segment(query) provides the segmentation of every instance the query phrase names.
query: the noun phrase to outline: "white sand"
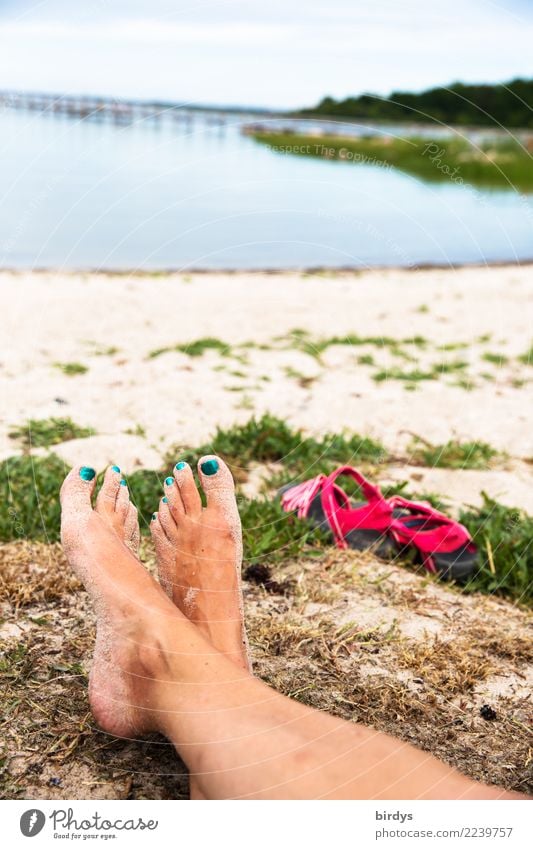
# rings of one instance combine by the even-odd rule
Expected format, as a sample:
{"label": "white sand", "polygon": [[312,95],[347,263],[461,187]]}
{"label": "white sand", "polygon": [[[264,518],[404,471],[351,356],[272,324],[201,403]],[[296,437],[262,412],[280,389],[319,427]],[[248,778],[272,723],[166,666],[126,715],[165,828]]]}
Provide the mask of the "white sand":
{"label": "white sand", "polygon": [[[533,342],[533,266],[407,272],[395,270],[309,276],[297,273],[176,275],[138,277],[56,273],[0,273],[0,327],[4,342],[0,373],[2,412],[0,423],[0,458],[19,452],[19,445],[7,435],[12,427],[33,419],[70,416],[77,424],[94,427],[99,436],[58,445],[54,450],[71,462],[89,463],[101,467],[112,460],[128,471],[159,466],[163,454],[173,445],[197,444],[210,438],[217,425],[226,426],[269,411],[314,434],[345,429],[381,439],[392,452],[402,453],[415,433],[436,444],[452,439],[483,440],[511,455],[509,468],[472,477],[463,501],[473,501],[487,482],[488,492],[532,511],[531,465],[523,461],[533,456],[532,367],[516,360]],[[410,362],[375,346],[331,346],[321,360],[272,340],[297,328],[309,331],[312,339],[352,334],[400,339],[415,335],[426,336],[430,344],[424,349],[406,345],[401,349],[415,360]],[[407,391],[402,381],[375,382],[371,376],[381,368],[422,369],[459,360],[468,362],[467,370],[416,383],[417,391]],[[212,350],[197,358],[174,352],[148,359],[149,351],[209,336],[228,342],[236,358]],[[428,482],[461,501],[460,473],[438,472],[440,479]],[[78,361],[89,368],[86,374],[68,377],[53,364]],[[504,354],[509,361],[500,366],[483,360],[485,354]],[[245,342],[274,346],[275,350],[234,349]],[[436,346],[466,343],[464,350],[441,351]],[[455,385],[460,378],[474,381],[472,392]],[[374,357],[374,367],[357,362],[364,354]],[[127,435],[139,425],[147,435]],[[117,354],[97,354],[112,347],[120,349]]]}

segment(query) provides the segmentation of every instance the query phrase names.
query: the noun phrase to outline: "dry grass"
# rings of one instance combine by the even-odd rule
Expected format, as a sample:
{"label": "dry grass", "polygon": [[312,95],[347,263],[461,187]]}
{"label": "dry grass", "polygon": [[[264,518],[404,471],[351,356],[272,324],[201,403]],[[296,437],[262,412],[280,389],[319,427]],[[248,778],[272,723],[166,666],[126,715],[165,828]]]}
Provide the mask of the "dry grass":
{"label": "dry grass", "polygon": [[[529,614],[508,603],[485,596],[467,596],[397,567],[380,563],[368,555],[330,551],[314,563],[294,561],[246,583],[246,610],[256,673],[283,692],[306,703],[349,720],[364,722],[422,747],[477,778],[511,788],[531,792],[531,724],[533,708],[527,684],[532,672],[533,654]],[[1,668],[4,684],[2,698],[3,777],[0,795],[5,798],[187,798],[187,773],[169,745],[160,737],[139,741],[116,740],[96,729],[87,704],[87,674],[93,638],[92,616],[87,597],[69,571],[58,546],[17,542],[0,547],[0,592],[3,645]],[[480,709],[487,702],[497,714],[494,721],[483,720]]]}

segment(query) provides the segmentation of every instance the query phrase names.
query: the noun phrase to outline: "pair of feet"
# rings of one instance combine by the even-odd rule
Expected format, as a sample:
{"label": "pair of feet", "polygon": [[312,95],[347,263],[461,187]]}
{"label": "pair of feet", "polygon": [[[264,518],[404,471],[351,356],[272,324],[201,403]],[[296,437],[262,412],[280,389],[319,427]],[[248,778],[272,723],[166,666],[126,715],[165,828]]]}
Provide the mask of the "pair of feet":
{"label": "pair of feet", "polygon": [[87,467],[71,469],[61,489],[61,539],[68,561],[92,596],[97,618],[97,633],[89,687],[90,704],[96,719],[103,729],[118,736],[127,737],[157,729],[157,723],[152,715],[150,690],[155,668],[162,679],[165,670],[158,668],[159,657],[157,636],[162,620],[166,628],[181,627],[184,617],[208,640],[210,645],[242,669],[250,669],[243,615],[241,585],[242,537],[231,472],[219,458],[208,456],[199,460],[198,473],[208,503],[204,509],[190,465],[181,462],[176,464],[172,477],[166,478],[158,512],[153,515],[150,528],[156,551],[159,583],[149,575],[139,559],[140,534],[136,509],[130,500],[127,484],[116,465],[107,469],[93,509],[92,500],[95,488],[95,471]]}

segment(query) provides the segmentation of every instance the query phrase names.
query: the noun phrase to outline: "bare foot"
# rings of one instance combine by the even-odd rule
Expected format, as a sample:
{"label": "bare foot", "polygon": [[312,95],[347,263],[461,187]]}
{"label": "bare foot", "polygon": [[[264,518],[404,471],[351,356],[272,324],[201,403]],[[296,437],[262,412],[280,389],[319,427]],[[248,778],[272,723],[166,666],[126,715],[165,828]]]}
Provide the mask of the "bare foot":
{"label": "bare foot", "polygon": [[176,464],[172,476],[165,480],[165,494],[151,523],[151,531],[156,550],[160,581],[168,595],[187,618],[195,623],[212,645],[234,662],[246,669],[250,668],[243,613],[241,584],[242,546],[241,526],[235,498],[234,483],[229,469],[221,459],[211,455],[201,458],[198,464],[200,480],[207,499],[207,507],[203,508],[190,466],[182,462]]}
{"label": "bare foot", "polygon": [[68,561],[93,597],[97,619],[97,634],[89,684],[89,699],[94,716],[103,729],[117,736],[126,737],[153,730],[156,726],[150,707],[148,682],[161,660],[155,623],[168,620],[169,616],[183,618],[172,605],[159,585],[147,572],[133,552],[138,544],[138,527],[136,511],[129,501],[128,491],[115,467],[108,470],[97,500],[96,510],[92,510],[91,499],[95,486],[95,471],[86,467],[76,467],[67,476],[61,490],[61,539]]}

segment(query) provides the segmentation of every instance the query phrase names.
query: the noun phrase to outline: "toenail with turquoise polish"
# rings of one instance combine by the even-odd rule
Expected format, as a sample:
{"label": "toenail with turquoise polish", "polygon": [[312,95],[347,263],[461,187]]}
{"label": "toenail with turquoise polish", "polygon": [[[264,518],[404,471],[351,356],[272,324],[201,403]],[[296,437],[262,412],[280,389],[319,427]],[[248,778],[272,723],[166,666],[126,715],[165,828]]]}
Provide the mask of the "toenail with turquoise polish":
{"label": "toenail with turquoise polish", "polygon": [[170,486],[174,483],[174,479],[171,477],[167,477],[165,480],[165,484],[166,486]]}
{"label": "toenail with turquoise polish", "polygon": [[112,471],[116,473],[120,473],[120,467],[116,466],[118,465],[113,465],[111,468]]}
{"label": "toenail with turquoise polish", "polygon": [[209,476],[214,475],[218,471],[219,467],[218,461],[214,459],[210,459],[201,464],[201,469],[204,474]]}
{"label": "toenail with turquoise polish", "polygon": [[120,484],[122,486],[127,486],[127,483],[125,479],[121,479]]}
{"label": "toenail with turquoise polish", "polygon": [[83,480],[88,482],[93,480],[96,474],[94,468],[82,466],[79,472],[80,476]]}
{"label": "toenail with turquoise polish", "polygon": [[158,514],[154,513],[152,515],[152,521],[155,521],[157,517],[157,515]]}
{"label": "toenail with turquoise polish", "polygon": [[175,468],[179,471],[185,468],[186,467],[186,463],[182,461],[181,461],[176,464]]}
{"label": "toenail with turquoise polish", "polygon": [[166,496],[162,498],[162,502],[164,503],[168,503],[168,499]]}

